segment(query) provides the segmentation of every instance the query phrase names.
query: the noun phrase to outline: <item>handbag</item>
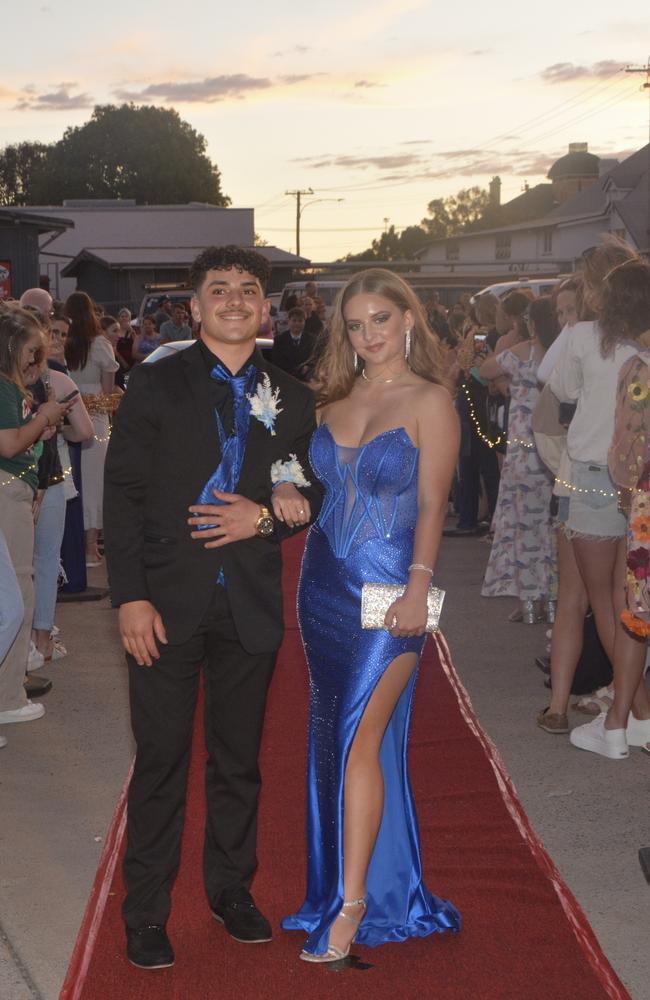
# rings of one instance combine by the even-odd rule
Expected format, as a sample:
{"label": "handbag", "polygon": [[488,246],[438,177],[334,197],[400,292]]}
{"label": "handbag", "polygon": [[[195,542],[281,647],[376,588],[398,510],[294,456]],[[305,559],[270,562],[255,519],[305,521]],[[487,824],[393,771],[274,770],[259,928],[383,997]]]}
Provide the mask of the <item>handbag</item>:
{"label": "handbag", "polygon": [[[362,587],[361,604],[361,624],[363,629],[385,629],[385,616],[391,604],[405,592],[407,586],[400,584],[374,583],[364,583]],[[426,632],[434,632],[438,630],[438,625],[445,592],[440,589],[430,584],[427,595],[427,613]]]}
{"label": "handbag", "polygon": [[541,459],[554,475],[558,477],[563,452],[566,448],[567,429],[560,419],[560,403],[547,382],[544,387],[534,407],[532,417],[532,429],[537,451]]}

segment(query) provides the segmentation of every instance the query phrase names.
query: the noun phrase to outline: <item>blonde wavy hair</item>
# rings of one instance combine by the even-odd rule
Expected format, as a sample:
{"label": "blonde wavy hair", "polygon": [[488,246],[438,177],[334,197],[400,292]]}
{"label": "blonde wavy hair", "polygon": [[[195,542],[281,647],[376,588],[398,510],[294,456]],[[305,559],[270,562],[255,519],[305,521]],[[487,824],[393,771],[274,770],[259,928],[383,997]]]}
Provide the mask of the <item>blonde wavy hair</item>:
{"label": "blonde wavy hair", "polygon": [[354,352],[346,329],[345,310],[348,302],[358,294],[371,293],[379,295],[393,303],[403,314],[409,310],[413,317],[410,341],[409,367],[416,374],[432,383],[446,385],[443,373],[442,354],[438,338],[431,330],[427,322],[423,307],[414,291],[401,277],[385,269],[371,268],[354,275],[340,291],[335,301],[330,330],[324,350],[315,372],[315,380],[320,387],[317,396],[317,405],[322,406],[346,397],[351,392],[355,379],[362,369],[361,361],[355,368]]}

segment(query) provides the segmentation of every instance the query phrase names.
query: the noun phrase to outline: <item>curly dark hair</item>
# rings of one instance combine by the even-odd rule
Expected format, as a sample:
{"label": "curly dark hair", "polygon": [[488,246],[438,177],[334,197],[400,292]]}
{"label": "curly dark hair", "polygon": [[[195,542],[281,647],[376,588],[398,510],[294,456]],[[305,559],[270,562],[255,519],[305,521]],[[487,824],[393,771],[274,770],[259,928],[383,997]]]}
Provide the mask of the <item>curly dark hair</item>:
{"label": "curly dark hair", "polygon": [[261,254],[256,251],[244,249],[233,245],[211,246],[202,251],[195,259],[190,267],[189,274],[190,286],[197,292],[204,281],[209,270],[229,270],[234,268],[241,272],[247,272],[259,279],[263,292],[266,292],[271,270],[271,266],[268,260]]}
{"label": "curly dark hair", "polygon": [[637,340],[639,336],[650,329],[650,265],[640,258],[626,260],[613,268],[610,273],[603,278],[600,290],[601,307],[599,317],[602,330],[602,349],[605,356],[612,354],[618,344],[626,341]]}

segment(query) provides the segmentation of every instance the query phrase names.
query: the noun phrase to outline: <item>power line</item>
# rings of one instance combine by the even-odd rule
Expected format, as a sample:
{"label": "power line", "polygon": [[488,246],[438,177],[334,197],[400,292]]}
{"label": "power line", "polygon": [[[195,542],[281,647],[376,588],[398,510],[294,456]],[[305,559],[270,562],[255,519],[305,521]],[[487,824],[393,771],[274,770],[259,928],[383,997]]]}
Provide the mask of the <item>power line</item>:
{"label": "power line", "polygon": [[[619,70],[610,76],[587,88],[579,94],[544,113],[510,128],[506,131],[480,144],[480,152],[488,152],[500,141],[517,132],[528,132],[539,126],[540,122],[555,117],[559,117],[577,103],[587,94],[597,91],[603,94],[619,83]],[[524,136],[527,143],[559,134],[568,127],[623,101],[630,96],[631,90],[621,95],[588,113],[569,120],[540,135]],[[318,189],[325,191],[362,191],[383,190],[409,183],[419,179],[425,182],[426,178],[415,178],[410,176],[382,183],[374,181],[336,187]],[[458,173],[461,174],[471,163],[467,160],[458,164]],[[521,141],[521,136],[516,136],[510,142]],[[558,113],[556,109],[565,109]]]}

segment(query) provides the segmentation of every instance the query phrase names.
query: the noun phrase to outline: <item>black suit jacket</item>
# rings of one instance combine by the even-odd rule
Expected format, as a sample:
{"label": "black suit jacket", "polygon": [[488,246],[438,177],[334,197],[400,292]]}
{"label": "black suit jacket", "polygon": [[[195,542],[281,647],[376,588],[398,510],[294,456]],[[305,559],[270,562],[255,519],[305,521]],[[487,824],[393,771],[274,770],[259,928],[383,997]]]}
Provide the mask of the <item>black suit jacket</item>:
{"label": "black suit jacket", "polygon": [[[234,621],[243,647],[253,655],[278,648],[283,632],[280,540],[292,532],[279,522],[271,539],[254,537],[212,550],[190,537],[188,506],[195,503],[200,491],[221,460],[216,418],[209,398],[209,376],[198,343],[156,363],[140,365],[134,370],[114,423],[105,466],[104,531],[112,605],[148,599],[162,615],[170,644],[185,642],[195,632],[207,608],[222,565]],[[273,434],[251,414],[249,434],[237,492],[270,508],[272,463],[296,454],[311,485],[301,490],[311,503],[313,517],[320,507],[322,490],[309,465],[308,445],[315,426],[313,395],[311,391],[255,353],[254,361],[261,373],[268,372],[273,388],[280,387],[279,412]]]}
{"label": "black suit jacket", "polygon": [[304,378],[302,370],[310,359],[314,349],[316,338],[314,334],[303,331],[299,345],[295,347],[289,330],[275,337],[272,349],[272,362],[276,365],[297,378]]}

